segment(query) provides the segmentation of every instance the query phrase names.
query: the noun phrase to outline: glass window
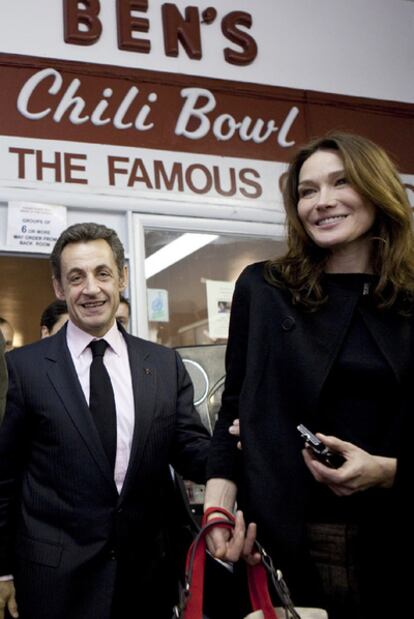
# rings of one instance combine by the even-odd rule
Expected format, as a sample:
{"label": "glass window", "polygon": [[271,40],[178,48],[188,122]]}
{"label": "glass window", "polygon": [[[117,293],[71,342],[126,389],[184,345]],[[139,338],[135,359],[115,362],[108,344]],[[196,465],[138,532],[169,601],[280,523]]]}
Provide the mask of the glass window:
{"label": "glass window", "polygon": [[268,259],[284,251],[284,243],[268,238],[247,237],[240,235],[215,234],[145,228],[144,232],[145,246],[145,260],[149,329],[150,339],[171,347],[225,343],[227,339],[228,324],[233,286],[235,281],[245,266],[253,262]]}
{"label": "glass window", "polygon": [[[281,238],[284,228],[273,225],[209,221],[199,222],[189,221],[178,223],[176,229],[173,217],[167,222],[154,223],[139,215],[140,224],[137,239],[139,246],[138,256],[144,254],[145,262],[145,282],[147,290],[148,330],[143,336],[167,346],[176,348],[180,354],[194,386],[194,403],[205,426],[212,432],[220,406],[225,377],[224,359],[227,340],[232,296],[235,282],[242,270],[249,264],[271,258],[284,253],[287,246]],[[201,514],[204,491],[204,486],[185,481],[190,502],[195,513]],[[143,289],[142,271],[137,270],[136,275],[138,303]],[[138,309],[138,318],[144,315],[143,308]]]}

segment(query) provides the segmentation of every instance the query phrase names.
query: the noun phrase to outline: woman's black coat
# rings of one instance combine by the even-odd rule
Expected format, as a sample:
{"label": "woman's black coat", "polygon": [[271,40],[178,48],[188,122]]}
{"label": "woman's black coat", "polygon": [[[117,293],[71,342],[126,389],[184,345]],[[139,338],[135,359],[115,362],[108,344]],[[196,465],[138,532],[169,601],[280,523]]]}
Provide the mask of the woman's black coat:
{"label": "woman's black coat", "polygon": [[[258,538],[273,556],[275,564],[283,568],[290,584],[299,596],[317,591],[304,545],[304,511],[312,480],[301,455],[303,444],[296,427],[301,422],[317,432],[316,418],[321,390],[343,341],[361,293],[330,284],[329,301],[316,312],[308,312],[292,304],[290,293],[267,283],[263,275],[264,263],[257,263],[246,268],[237,282],[233,300],[226,363],[227,376],[221,411],[216,426],[210,453],[208,476],[236,481],[239,491],[238,500],[245,512],[247,520],[258,522]],[[402,405],[410,412],[412,397],[408,390],[408,380],[413,363],[413,321],[391,312],[379,312],[368,303],[362,309],[364,320],[404,392]],[[235,440],[228,432],[229,424],[239,416],[241,425],[242,452],[237,450]],[[392,501],[393,491],[384,490]]]}

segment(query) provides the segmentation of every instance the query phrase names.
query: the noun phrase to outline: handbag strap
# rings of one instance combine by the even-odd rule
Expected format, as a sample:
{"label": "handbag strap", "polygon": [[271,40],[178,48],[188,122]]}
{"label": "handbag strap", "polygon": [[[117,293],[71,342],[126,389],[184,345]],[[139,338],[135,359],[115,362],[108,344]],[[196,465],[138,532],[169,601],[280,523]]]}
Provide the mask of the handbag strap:
{"label": "handbag strap", "polygon": [[[191,545],[187,554],[185,582],[185,604],[183,612],[183,619],[202,619],[203,615],[202,611],[203,607],[204,583],[205,561],[206,543],[205,539],[207,535],[213,527],[218,527],[230,529],[234,528],[234,518],[228,511],[221,508],[211,508],[205,511],[202,521],[202,527]],[[225,520],[219,517],[214,518],[207,522],[207,518],[212,512],[224,514]]]}
{"label": "handbag strap", "polygon": [[262,610],[265,619],[277,617],[269,592],[268,585],[267,572],[262,562],[253,566],[249,565],[247,566],[248,578],[248,583],[250,599],[253,611]]}
{"label": "handbag strap", "polygon": [[[235,526],[234,516],[224,508],[213,507],[206,510],[203,517],[201,530],[191,545],[187,555],[186,570],[186,584],[185,591],[186,601],[183,613],[183,619],[202,619],[206,543],[205,538],[212,528],[217,527],[231,529]],[[248,566],[248,573],[249,591],[253,610],[262,610],[264,619],[278,619],[272,604],[268,589],[267,572],[261,563],[254,566]],[[219,516],[208,520],[212,513],[224,515],[224,519]]]}
{"label": "handbag strap", "polygon": [[275,568],[271,557],[267,553],[261,544],[256,541],[256,545],[262,557],[262,565],[269,575],[275,590],[285,610],[286,616],[292,619],[301,619],[293,604],[289,589],[283,577],[281,570]]}

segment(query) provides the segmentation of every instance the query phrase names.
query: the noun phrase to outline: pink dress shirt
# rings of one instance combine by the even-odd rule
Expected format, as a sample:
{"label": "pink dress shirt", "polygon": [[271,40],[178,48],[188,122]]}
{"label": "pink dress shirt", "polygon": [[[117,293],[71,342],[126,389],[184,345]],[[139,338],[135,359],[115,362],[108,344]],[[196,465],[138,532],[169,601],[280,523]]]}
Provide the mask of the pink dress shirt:
{"label": "pink dress shirt", "polygon": [[[129,461],[134,428],[135,412],[131,373],[126,342],[115,323],[103,337],[109,344],[104,357],[104,364],[110,376],[114,392],[117,418],[117,448],[114,477],[118,492],[120,492],[124,481]],[[78,328],[70,319],[67,324],[67,344],[86,400],[89,406],[89,372],[93,354],[88,346],[90,342],[96,338]]]}

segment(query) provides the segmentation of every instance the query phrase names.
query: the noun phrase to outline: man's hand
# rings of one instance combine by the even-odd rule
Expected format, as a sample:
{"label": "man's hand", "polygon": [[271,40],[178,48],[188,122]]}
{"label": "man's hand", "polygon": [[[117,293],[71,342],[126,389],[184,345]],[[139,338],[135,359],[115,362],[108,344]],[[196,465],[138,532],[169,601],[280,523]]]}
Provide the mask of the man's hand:
{"label": "man's hand", "polygon": [[375,486],[385,488],[389,488],[393,485],[396,471],[396,459],[372,455],[351,443],[343,441],[335,437],[325,435],[318,433],[318,438],[330,449],[342,455],[345,459],[345,463],[337,470],[326,466],[313,457],[310,449],[304,449],[302,453],[306,464],[313,476],[317,481],[326,485],[338,496],[346,496]]}
{"label": "man's hand", "polygon": [[7,608],[11,616],[15,618],[19,616],[16,602],[15,593],[14,581],[12,579],[5,581],[0,581],[0,619],[4,619],[5,613],[5,608]]}
{"label": "man's hand", "polygon": [[[260,553],[254,550],[254,546],[256,538],[256,524],[250,523],[247,528],[247,533],[243,515],[241,511],[237,511],[236,516],[236,522],[233,530],[224,529],[219,527],[212,529],[206,539],[208,549],[215,558],[224,561],[236,562],[242,557],[248,564],[253,565],[258,563],[262,560]],[[215,517],[224,518],[219,512],[215,516],[214,512],[210,515],[209,520]]]}

